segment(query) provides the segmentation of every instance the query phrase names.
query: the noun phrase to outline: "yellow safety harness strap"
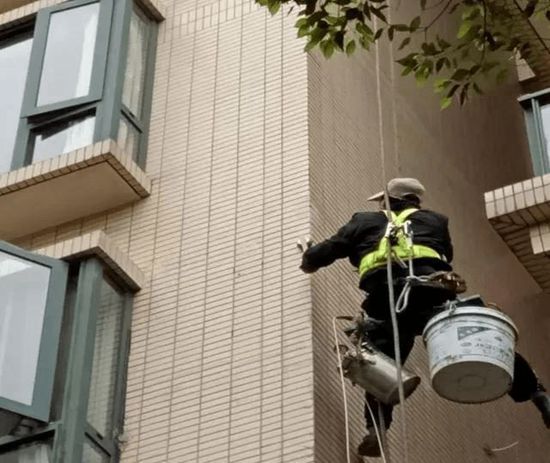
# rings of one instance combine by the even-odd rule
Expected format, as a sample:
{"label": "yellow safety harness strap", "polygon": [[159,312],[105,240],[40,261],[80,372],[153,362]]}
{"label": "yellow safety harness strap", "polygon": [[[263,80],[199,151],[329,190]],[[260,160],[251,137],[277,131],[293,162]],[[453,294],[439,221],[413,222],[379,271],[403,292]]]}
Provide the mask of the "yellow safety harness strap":
{"label": "yellow safety harness strap", "polygon": [[[405,223],[410,215],[419,209],[414,208],[409,208],[397,215],[391,211],[384,211],[388,218],[388,224],[383,238],[381,239],[377,249],[366,255],[362,258],[359,268],[359,274],[361,278],[368,272],[386,264],[388,256],[391,254],[392,260],[401,260],[423,258],[430,258],[443,259],[439,253],[428,246],[412,243],[404,230]],[[397,232],[394,236],[397,240],[397,244],[391,247],[390,236],[395,230]]]}

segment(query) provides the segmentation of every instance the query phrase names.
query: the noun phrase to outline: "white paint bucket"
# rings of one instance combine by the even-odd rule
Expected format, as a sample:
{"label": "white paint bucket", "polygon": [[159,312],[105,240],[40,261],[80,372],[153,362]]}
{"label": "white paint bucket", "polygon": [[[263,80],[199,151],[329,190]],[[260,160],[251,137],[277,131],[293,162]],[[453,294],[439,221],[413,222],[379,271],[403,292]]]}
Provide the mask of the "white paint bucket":
{"label": "white paint bucket", "polygon": [[428,351],[432,386],[439,395],[449,400],[462,403],[480,403],[495,400],[509,391],[513,380],[514,368],[515,344],[517,340],[518,331],[511,319],[499,311],[483,307],[468,306],[466,307],[452,308],[437,315],[430,320],[424,329],[423,338]]}

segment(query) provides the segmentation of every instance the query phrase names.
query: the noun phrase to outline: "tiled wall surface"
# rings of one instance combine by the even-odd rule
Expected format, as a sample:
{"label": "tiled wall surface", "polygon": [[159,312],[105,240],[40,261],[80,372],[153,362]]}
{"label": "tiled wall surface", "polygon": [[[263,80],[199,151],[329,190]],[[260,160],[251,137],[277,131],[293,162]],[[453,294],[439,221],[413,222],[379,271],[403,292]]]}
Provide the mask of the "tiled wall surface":
{"label": "tiled wall surface", "polygon": [[309,284],[298,268],[297,238],[308,230],[307,58],[295,36],[292,18],[285,15],[272,16],[249,1],[204,3],[176,1],[160,2],[167,19],[161,26],[157,63],[150,143],[146,171],[152,182],[151,197],[128,208],[89,218],[32,236],[19,243],[37,249],[97,229],[104,230],[146,274],[146,284],[135,300],[128,388],[127,421],[128,440],[122,462],[173,463],[218,462],[313,462],[313,375]]}
{"label": "tiled wall surface", "polygon": [[[483,192],[531,177],[522,114],[516,99],[520,89],[512,84],[470,103],[463,109],[455,108],[442,112],[430,88],[418,88],[412,79],[401,78],[400,67],[391,63],[401,56],[382,42],[377,50],[350,59],[339,55],[328,61],[316,54],[309,57],[310,167],[312,233],[315,241],[331,235],[357,211],[373,208],[364,200],[383,187],[382,151],[387,179],[396,175],[418,177],[427,187],[426,206],[448,214],[455,247],[455,269],[468,280],[470,294],[481,293],[486,300],[498,303],[514,320],[520,328],[519,350],[529,358],[544,381],[550,383],[550,356],[546,348],[550,341],[549,297],[545,296],[497,233],[492,228],[485,214]],[[492,461],[545,463],[550,460],[549,434],[532,404],[515,404],[507,397],[490,404],[471,406],[450,403],[438,397],[429,385],[429,374],[424,346],[419,338],[407,366],[422,377],[422,384],[406,403],[408,462],[479,463]],[[357,275],[347,262],[342,261],[312,276],[314,342],[316,463],[345,462],[343,403],[339,380],[335,370],[331,322],[334,315],[357,313],[363,295],[357,288]],[[353,449],[364,435],[364,426],[361,391],[348,385]],[[392,461],[406,462],[400,424],[399,407],[394,413],[395,422],[389,433]],[[502,447],[515,442],[517,446],[492,458],[484,452],[483,447]],[[407,6],[402,2],[400,13],[405,15]]]}
{"label": "tiled wall surface", "polygon": [[[332,345],[331,321],[333,314],[354,314],[361,299],[352,269],[343,262],[312,277],[299,273],[296,239],[311,230],[316,240],[333,232],[357,210],[365,209],[365,197],[382,186],[381,151],[385,152],[387,178],[397,174],[417,176],[428,186],[428,205],[449,214],[457,252],[457,268],[469,280],[472,292],[480,292],[506,309],[526,335],[519,346],[549,383],[549,351],[540,348],[549,341],[548,299],[533,295],[539,290],[485,219],[482,192],[529,177],[521,114],[514,99],[518,90],[513,85],[464,109],[441,113],[429,89],[419,90],[390,66],[394,56],[382,43],[379,53],[325,61],[317,55],[304,56],[290,16],[280,14],[272,18],[249,1],[213,1],[165,0],[158,3],[167,17],[160,30],[150,144],[146,172],[152,183],[151,196],[133,206],[81,220],[29,237],[18,244],[37,249],[101,229],[145,272],[145,284],[135,301],[127,402],[127,442],[122,462],[172,463],[243,462],[334,463],[345,462],[343,409]],[[545,463],[550,447],[537,414],[531,407],[512,404],[508,398],[484,406],[458,406],[441,400],[430,390],[424,350],[417,345],[410,364],[423,378],[423,384],[407,404],[409,463],[489,462],[481,447],[502,447],[518,440],[519,459],[512,453],[498,455],[501,462]],[[362,407],[360,390],[349,388],[353,446],[362,438]],[[393,461],[404,461],[398,425],[389,433]]]}

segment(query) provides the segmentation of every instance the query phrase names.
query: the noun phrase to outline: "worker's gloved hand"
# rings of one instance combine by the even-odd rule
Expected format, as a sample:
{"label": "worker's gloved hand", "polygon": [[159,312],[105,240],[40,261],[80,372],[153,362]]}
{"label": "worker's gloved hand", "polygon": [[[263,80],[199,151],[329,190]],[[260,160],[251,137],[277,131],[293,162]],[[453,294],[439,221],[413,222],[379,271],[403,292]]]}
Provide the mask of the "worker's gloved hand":
{"label": "worker's gloved hand", "polygon": [[304,253],[313,245],[313,241],[309,235],[307,235],[302,238],[299,239],[296,244],[302,253]]}
{"label": "worker's gloved hand", "polygon": [[[305,236],[297,241],[297,246],[303,254],[310,248],[313,246],[313,242],[310,236]],[[312,273],[316,272],[319,268],[308,265],[306,261],[302,258],[302,263],[299,268],[305,273]]]}

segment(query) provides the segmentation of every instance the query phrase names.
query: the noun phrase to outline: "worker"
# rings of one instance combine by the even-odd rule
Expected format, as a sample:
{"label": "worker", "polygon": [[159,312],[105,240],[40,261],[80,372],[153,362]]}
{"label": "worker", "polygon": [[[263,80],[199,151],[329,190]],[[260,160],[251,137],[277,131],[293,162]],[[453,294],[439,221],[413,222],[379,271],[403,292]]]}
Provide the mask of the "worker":
{"label": "worker", "polygon": [[[412,265],[415,276],[425,276],[444,273],[453,276],[451,264],[453,257],[453,250],[448,225],[448,218],[439,213],[421,208],[421,199],[425,191],[423,185],[415,178],[396,178],[387,183],[389,205],[385,204],[383,190],[367,199],[379,202],[381,210],[377,212],[358,212],[332,237],[316,245],[309,243],[304,251],[300,268],[306,273],[312,273],[331,264],[337,259],[348,258],[351,264],[358,269],[360,281],[358,286],[367,294],[362,306],[368,317],[365,336],[369,343],[388,356],[395,358],[394,342],[389,300],[387,262],[388,245],[392,247],[392,266],[394,295],[398,297],[405,285],[409,270],[406,262],[411,250],[404,250],[403,240],[391,235],[386,238],[389,225],[388,217],[392,217],[392,222],[399,224],[409,221],[412,232]],[[405,362],[413,347],[415,336],[421,335],[428,321],[441,310],[444,303],[455,298],[456,292],[451,285],[444,286],[412,285],[407,306],[398,316],[401,361]],[[546,426],[550,428],[550,400],[530,367],[522,357],[516,355],[516,377],[524,380],[515,382],[510,395],[517,402],[531,399],[542,413]],[[365,416],[368,432],[359,446],[358,453],[364,456],[381,456],[374,428],[374,423],[366,405]],[[386,430],[392,422],[392,405],[380,404]],[[376,423],[379,426],[378,401],[367,392],[366,401],[374,412]]]}

